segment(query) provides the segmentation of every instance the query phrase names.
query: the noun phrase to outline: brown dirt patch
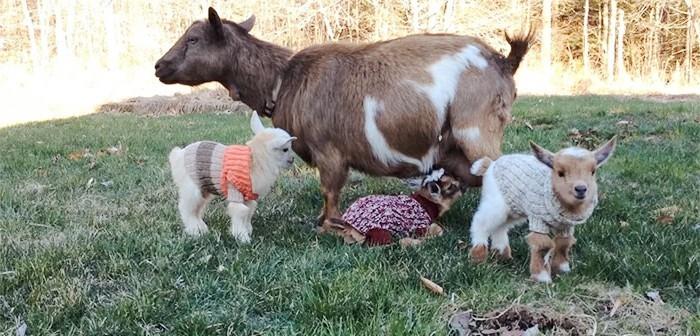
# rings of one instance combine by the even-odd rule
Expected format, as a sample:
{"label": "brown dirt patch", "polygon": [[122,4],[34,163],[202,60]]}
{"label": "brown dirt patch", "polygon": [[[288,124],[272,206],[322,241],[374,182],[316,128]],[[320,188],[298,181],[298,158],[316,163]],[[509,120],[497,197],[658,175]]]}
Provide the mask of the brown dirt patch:
{"label": "brown dirt patch", "polygon": [[158,116],[163,115],[176,115],[196,113],[218,112],[235,113],[243,113],[250,110],[246,105],[240,102],[233,101],[228,95],[227,91],[222,89],[203,89],[187,94],[176,94],[172,96],[163,96],[159,95],[150,97],[138,97],[130,98],[120,102],[114,102],[101,105],[97,110],[99,112],[134,113],[134,114]]}

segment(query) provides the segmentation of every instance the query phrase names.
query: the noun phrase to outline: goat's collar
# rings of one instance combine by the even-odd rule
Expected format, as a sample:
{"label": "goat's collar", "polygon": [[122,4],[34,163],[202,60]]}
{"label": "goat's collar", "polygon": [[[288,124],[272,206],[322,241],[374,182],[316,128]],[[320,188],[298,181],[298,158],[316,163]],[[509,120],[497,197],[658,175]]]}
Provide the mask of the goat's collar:
{"label": "goat's collar", "polygon": [[268,117],[272,117],[276,104],[276,103],[281,85],[281,78],[278,76],[275,82],[275,85],[273,89],[270,97],[266,100],[264,110],[264,114]]}
{"label": "goat's collar", "polygon": [[439,205],[435,203],[423,196],[417,193],[413,193],[410,197],[417,201],[426,212],[430,218],[431,221],[434,221],[439,215],[440,210]]}

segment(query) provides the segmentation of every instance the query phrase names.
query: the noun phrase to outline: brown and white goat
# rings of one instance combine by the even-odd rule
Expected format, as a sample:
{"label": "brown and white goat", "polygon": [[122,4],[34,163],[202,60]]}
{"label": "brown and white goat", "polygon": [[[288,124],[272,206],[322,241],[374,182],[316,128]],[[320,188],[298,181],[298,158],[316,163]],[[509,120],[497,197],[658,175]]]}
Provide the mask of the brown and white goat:
{"label": "brown and white goat", "polygon": [[324,209],[321,217],[322,229],[332,228],[329,218],[338,218],[338,200],[350,168],[378,176],[412,177],[428,173],[435,164],[441,165],[472,186],[480,186],[481,178],[469,174],[470,163],[484,156],[499,157],[504,129],[511,119],[511,107],[516,96],[513,76],[534,38],[533,32],[506,39],[512,48],[505,57],[475,37],[447,34],[421,34],[368,44],[331,43],[309,47],[297,52],[258,39],[249,33],[255,22],[254,15],[239,24],[223,19],[210,7],[208,20],[195,21],[155,66],[157,77],[164,83],[194,85],[215,81],[227,88],[232,98],[243,102],[255,110],[268,112],[274,125],[297,137],[292,149],[305,161],[318,168],[324,197]]}
{"label": "brown and white goat", "polygon": [[[616,143],[614,138],[593,152],[577,147],[569,147],[554,154],[534,143],[530,143],[534,155],[516,154],[505,155],[492,162],[487,158],[476,161],[471,169],[474,174],[484,176],[481,199],[471,224],[471,244],[470,257],[473,262],[483,262],[487,258],[489,238],[491,239],[491,249],[495,251],[504,259],[512,258],[507,231],[528,219],[530,233],[527,239],[530,249],[530,272],[533,279],[540,282],[551,283],[551,272],[560,273],[570,272],[570,250],[575,242],[574,227],[585,222],[593,212],[598,202],[597,182],[595,176],[596,171],[613,153]],[[554,241],[549,237],[550,231],[554,234]]]}

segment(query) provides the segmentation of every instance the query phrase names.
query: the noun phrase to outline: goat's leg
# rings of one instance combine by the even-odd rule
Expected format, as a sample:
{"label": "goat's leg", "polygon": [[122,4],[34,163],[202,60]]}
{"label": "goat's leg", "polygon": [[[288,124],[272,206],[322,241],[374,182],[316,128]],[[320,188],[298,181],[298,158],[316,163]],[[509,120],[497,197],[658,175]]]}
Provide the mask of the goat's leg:
{"label": "goat's leg", "polygon": [[242,243],[248,243],[251,241],[250,234],[246,221],[249,217],[250,211],[251,209],[243,203],[235,202],[229,202],[227,206],[227,212],[230,217],[231,221],[230,233],[236,240]]}
{"label": "goat's leg", "polygon": [[554,240],[554,254],[552,260],[552,272],[557,273],[567,273],[571,271],[570,255],[571,247],[575,244],[576,240],[572,234],[567,234],[559,232],[560,233],[556,233]]}
{"label": "goat's leg", "polygon": [[554,243],[548,235],[535,232],[531,232],[527,237],[527,241],[530,248],[530,268],[531,279],[543,283],[551,283],[551,258],[553,251]]}
{"label": "goat's leg", "polygon": [[320,227],[318,233],[336,233],[335,228],[339,228],[337,225],[332,223],[331,219],[341,217],[338,209],[338,205],[341,191],[346,181],[348,174],[348,167],[339,160],[329,160],[329,163],[323,163],[317,162],[320,177],[321,189],[324,199],[324,204],[323,211],[319,219]]}
{"label": "goat's leg", "polygon": [[470,187],[482,187],[482,177],[473,175],[470,172],[470,168],[472,163],[463,153],[459,148],[454,148],[446,153],[443,159],[439,163],[440,166],[444,168],[459,179],[463,183],[464,183]]}

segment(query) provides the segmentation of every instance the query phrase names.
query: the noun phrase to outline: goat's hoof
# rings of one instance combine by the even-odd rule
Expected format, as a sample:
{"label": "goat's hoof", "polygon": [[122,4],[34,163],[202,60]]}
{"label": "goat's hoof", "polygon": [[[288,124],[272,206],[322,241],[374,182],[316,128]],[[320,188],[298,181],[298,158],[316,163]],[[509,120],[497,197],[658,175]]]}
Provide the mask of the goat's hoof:
{"label": "goat's hoof", "polygon": [[184,232],[188,235],[194,237],[199,237],[208,233],[208,228],[205,224],[204,226],[199,225],[197,226],[185,226],[184,228]]}
{"label": "goat's hoof", "polygon": [[545,270],[542,271],[536,274],[531,275],[531,279],[537,282],[547,284],[552,283],[552,281],[551,274]]}
{"label": "goat's hoof", "polygon": [[488,249],[486,245],[476,245],[470,249],[469,255],[470,259],[471,262],[476,264],[485,262],[488,256]]}
{"label": "goat's hoof", "polygon": [[566,261],[554,266],[553,265],[553,270],[556,270],[557,273],[563,274],[571,272],[571,267],[569,262],[567,261]]}
{"label": "goat's hoof", "polygon": [[333,223],[333,221],[329,219],[325,219],[322,223],[316,230],[318,234],[329,234],[334,235],[343,236],[343,232],[345,228],[344,226],[339,224]]}
{"label": "goat's hoof", "polygon": [[503,250],[504,251],[495,250],[496,253],[495,253],[499,261],[506,262],[512,260],[512,255],[511,251],[510,246],[506,246]]}

